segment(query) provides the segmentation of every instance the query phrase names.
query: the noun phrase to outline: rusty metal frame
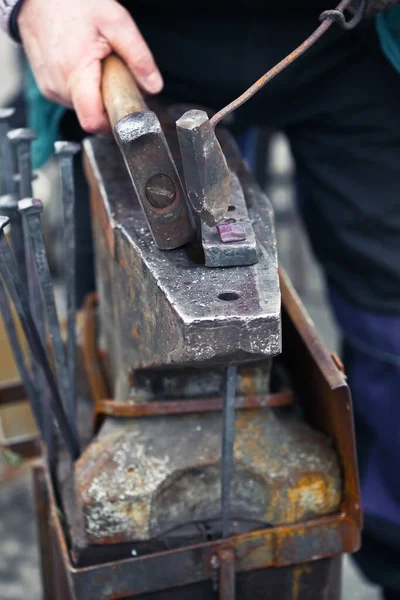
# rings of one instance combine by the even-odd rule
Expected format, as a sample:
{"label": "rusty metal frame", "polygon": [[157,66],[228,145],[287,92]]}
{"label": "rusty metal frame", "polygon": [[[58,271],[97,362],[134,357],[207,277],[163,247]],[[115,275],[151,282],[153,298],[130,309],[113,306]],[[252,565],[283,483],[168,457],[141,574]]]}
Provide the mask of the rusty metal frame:
{"label": "rusty metal frame", "polygon": [[[94,292],[86,298],[83,313],[82,345],[84,364],[88,378],[94,403],[94,429],[97,430],[104,416],[109,416],[131,418],[166,415],[211,412],[222,411],[222,398],[204,398],[155,401],[132,403],[120,402],[110,399],[109,387],[106,374],[106,366],[107,357],[99,351],[97,344],[96,317],[97,313],[97,296]],[[291,391],[285,391],[279,393],[248,396],[237,396],[236,401],[236,409],[248,409],[268,407],[287,406],[293,404],[293,395]]]}
{"label": "rusty metal frame", "polygon": [[[130,598],[212,579],[212,558],[217,556],[220,564],[219,581],[232,589],[234,582],[232,577],[233,567],[237,574],[273,567],[293,566],[358,550],[362,523],[355,455],[350,393],[343,374],[337,364],[320,340],[314,327],[307,317],[300,301],[285,274],[281,271],[283,339],[283,359],[289,370],[295,389],[309,422],[332,438],[341,461],[344,485],[344,490],[340,511],[336,514],[286,527],[280,526],[229,538],[123,560],[76,569],[72,563],[57,504],[49,475],[44,464],[36,467],[34,473],[43,554],[42,561],[45,566],[45,580],[50,588],[45,600],[98,600]],[[101,386],[101,377],[96,385]],[[100,366],[95,362],[93,368]]]}
{"label": "rusty metal frame", "polygon": [[307,316],[306,311],[301,301],[284,270],[280,267],[280,283],[282,298],[282,326],[284,343],[282,357],[291,377],[292,382],[303,408],[305,417],[309,424],[331,438],[341,461],[344,487],[342,511],[361,532],[363,522],[360,500],[360,493],[355,445],[355,438],[351,394],[347,384],[342,363],[336,354],[330,354],[321,340],[313,323]]}
{"label": "rusty metal frame", "polygon": [[[226,552],[230,558],[234,555],[235,559],[234,565],[236,574],[272,567],[290,566],[354,551],[358,546],[358,529],[355,523],[344,514],[330,516],[291,526],[266,529],[218,541],[214,541],[135,558],[126,559],[77,569],[72,564],[51,482],[45,467],[37,465],[34,470],[36,497],[39,502],[39,513],[48,525],[39,526],[43,552],[42,560],[46,565],[46,578],[53,571],[55,579],[59,580],[59,568],[62,564],[65,581],[70,590],[70,597],[63,589],[62,596],[55,593],[54,585],[59,586],[59,581],[53,582],[50,595],[45,600],[56,600],[67,598],[82,600],[104,600],[138,596],[212,579],[212,557],[216,555],[221,560]],[[220,578],[232,582],[229,562]]]}

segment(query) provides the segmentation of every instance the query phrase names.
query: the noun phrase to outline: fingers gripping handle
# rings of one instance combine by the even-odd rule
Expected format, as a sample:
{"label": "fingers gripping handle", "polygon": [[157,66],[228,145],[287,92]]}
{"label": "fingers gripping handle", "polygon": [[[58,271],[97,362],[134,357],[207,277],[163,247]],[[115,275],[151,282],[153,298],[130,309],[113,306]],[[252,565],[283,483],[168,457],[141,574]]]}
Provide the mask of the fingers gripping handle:
{"label": "fingers gripping handle", "polygon": [[131,72],[122,60],[113,53],[103,60],[102,93],[103,100],[112,128],[122,118],[134,112],[143,112],[148,110],[147,106]]}

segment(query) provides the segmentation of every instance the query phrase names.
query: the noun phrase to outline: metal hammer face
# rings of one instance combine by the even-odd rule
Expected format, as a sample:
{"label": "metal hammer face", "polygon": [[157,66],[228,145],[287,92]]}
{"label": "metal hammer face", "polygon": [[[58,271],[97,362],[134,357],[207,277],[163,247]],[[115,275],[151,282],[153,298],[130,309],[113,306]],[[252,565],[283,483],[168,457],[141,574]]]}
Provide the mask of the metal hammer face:
{"label": "metal hammer face", "polygon": [[182,185],[158,118],[152,111],[134,113],[120,119],[114,126],[114,134],[119,146],[140,203],[146,216],[147,221],[157,247],[164,250],[173,249],[183,245],[192,239],[194,232],[194,226]]}
{"label": "metal hammer face", "polygon": [[205,111],[197,110],[189,110],[176,123],[177,130],[181,152],[183,168],[187,194],[194,210],[207,225],[214,226],[224,217],[228,208],[230,196],[230,177],[226,159],[218,141],[214,130]]}

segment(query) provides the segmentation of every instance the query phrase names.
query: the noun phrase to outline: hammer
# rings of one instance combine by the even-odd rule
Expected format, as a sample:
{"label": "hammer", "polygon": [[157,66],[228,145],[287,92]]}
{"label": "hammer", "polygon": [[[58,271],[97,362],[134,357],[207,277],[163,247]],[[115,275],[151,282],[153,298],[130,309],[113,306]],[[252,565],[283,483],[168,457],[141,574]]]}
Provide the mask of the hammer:
{"label": "hammer", "polygon": [[102,90],[103,101],[117,142],[124,160],[137,196],[145,215],[156,246],[162,250],[174,249],[188,243],[194,236],[195,228],[184,190],[158,118],[154,112],[149,111],[130,71],[120,58],[112,54],[103,61]]}

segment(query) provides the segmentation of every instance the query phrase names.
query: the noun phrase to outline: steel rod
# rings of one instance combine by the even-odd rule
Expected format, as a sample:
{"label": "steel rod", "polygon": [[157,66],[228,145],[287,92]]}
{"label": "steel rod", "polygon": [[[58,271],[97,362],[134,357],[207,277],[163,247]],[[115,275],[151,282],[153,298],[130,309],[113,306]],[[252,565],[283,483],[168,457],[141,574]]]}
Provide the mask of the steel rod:
{"label": "steel rod", "polygon": [[229,509],[230,491],[233,472],[234,456],[235,422],[236,411],[235,408],[237,377],[237,366],[228,366],[226,370],[226,377],[224,399],[222,417],[223,421],[222,428],[222,454],[221,477],[221,504],[222,538],[228,537],[229,532]]}
{"label": "steel rod", "polygon": [[8,133],[10,129],[12,117],[15,115],[15,108],[0,108],[0,166],[1,170],[0,185],[0,194],[3,195],[13,194],[15,190],[15,185],[13,177],[15,173],[14,155],[8,137]]}
{"label": "steel rod", "polygon": [[[43,303],[40,292],[39,281],[28,230],[18,210],[18,201],[14,199],[15,207],[13,211],[13,221],[11,225],[11,234],[15,223],[16,228],[17,242],[19,246],[18,254],[15,253],[14,240],[12,239],[14,254],[19,269],[22,276],[22,281],[27,286],[29,309],[44,347],[46,347],[46,328]],[[21,200],[27,194],[32,195],[32,182],[33,176],[31,154],[31,145],[36,136],[35,131],[25,128],[11,130],[8,134],[8,139],[14,151],[18,170],[18,176],[14,185],[16,189],[15,195]],[[50,405],[50,392],[37,357],[32,355],[32,372],[35,385],[45,405]],[[54,442],[54,425],[51,411],[44,411],[42,427],[46,437],[49,462],[55,461]]]}
{"label": "steel rod", "polygon": [[29,310],[29,304],[25,288],[21,283],[13,256],[4,233],[4,228],[8,223],[8,219],[0,216],[0,274],[3,279],[16,311],[32,354],[36,356],[43,370],[46,380],[51,392],[51,409],[60,429],[61,434],[71,457],[73,461],[78,458],[80,453],[78,439],[71,427],[64,409],[60,394],[48,361],[45,349],[42,343],[38,332]]}
{"label": "steel rod", "polygon": [[66,291],[67,309],[67,367],[69,375],[70,401],[70,418],[73,423],[77,421],[76,361],[76,258],[75,219],[75,193],[73,163],[74,155],[80,151],[80,144],[68,142],[55,142],[55,151],[58,156],[64,219],[64,279]]}
{"label": "steel rod", "polygon": [[40,219],[40,215],[44,208],[40,201],[29,198],[19,201],[19,209],[28,231],[33,252],[38,279],[41,299],[42,297],[52,348],[56,374],[61,396],[68,420],[76,438],[77,436],[77,425],[73,409],[75,398],[71,398],[71,392],[68,372],[55,299],[51,274],[48,262],[43,232]]}
{"label": "steel rod", "polygon": [[[215,114],[214,114],[210,121],[214,128],[220,121],[247,101],[265,86],[265,85],[289,66],[319,40],[322,35],[331,27],[335,20],[327,16],[311,35],[307,39],[288,55],[261,77],[242,94]],[[334,10],[341,13],[350,5],[352,0],[342,0]]]}

